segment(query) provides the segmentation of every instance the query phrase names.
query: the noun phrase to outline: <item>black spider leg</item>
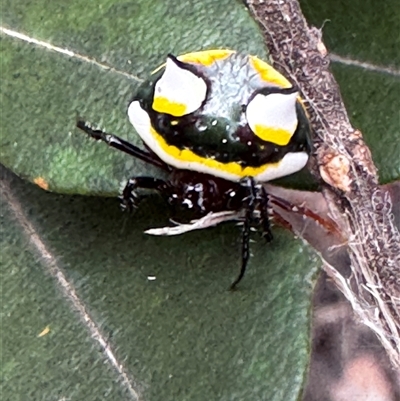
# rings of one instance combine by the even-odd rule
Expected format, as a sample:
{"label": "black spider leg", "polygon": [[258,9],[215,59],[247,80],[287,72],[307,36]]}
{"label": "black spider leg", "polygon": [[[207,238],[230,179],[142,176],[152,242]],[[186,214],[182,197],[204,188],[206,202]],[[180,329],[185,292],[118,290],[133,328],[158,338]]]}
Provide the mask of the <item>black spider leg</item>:
{"label": "black spider leg", "polygon": [[256,204],[256,190],[254,180],[250,177],[246,177],[241,181],[241,185],[245,186],[248,190],[248,194],[244,200],[244,207],[245,213],[242,232],[242,259],[241,268],[238,276],[235,280],[230,286],[230,290],[235,290],[237,285],[241,280],[245,273],[247,265],[250,255],[250,235],[251,225],[253,218],[255,208]]}
{"label": "black spider leg", "polygon": [[115,135],[106,133],[100,130],[95,130],[90,127],[84,120],[77,120],[77,127],[82,130],[91,137],[96,140],[101,140],[111,147],[115,148],[143,161],[147,163],[151,164],[164,170],[170,173],[171,168],[160,159],[158,157],[156,154],[147,152]]}
{"label": "black spider leg", "polygon": [[269,198],[267,193],[265,189],[261,183],[257,188],[257,193],[258,207],[260,214],[260,224],[262,228],[262,235],[268,243],[273,240],[273,235],[271,231],[268,209]]}
{"label": "black spider leg", "polygon": [[136,189],[149,189],[158,191],[162,194],[168,190],[170,185],[165,181],[157,178],[144,176],[146,177],[134,177],[130,178],[124,188],[120,197],[122,209],[130,211],[138,205],[139,197],[135,192]]}

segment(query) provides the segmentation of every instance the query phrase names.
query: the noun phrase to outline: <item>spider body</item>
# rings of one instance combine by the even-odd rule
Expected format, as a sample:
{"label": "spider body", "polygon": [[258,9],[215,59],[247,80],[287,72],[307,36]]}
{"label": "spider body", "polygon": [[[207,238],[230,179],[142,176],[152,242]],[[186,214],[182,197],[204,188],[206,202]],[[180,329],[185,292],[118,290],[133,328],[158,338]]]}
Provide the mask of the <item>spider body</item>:
{"label": "spider body", "polygon": [[267,209],[268,197],[261,183],[296,172],[306,165],[311,148],[311,131],[306,112],[297,91],[290,82],[268,64],[255,57],[247,56],[228,50],[212,50],[175,57],[169,54],[166,64],[157,69],[149,80],[142,85],[128,107],[128,118],[145,144],[146,150],[140,149],[122,139],[91,128],[81,120],[77,125],[93,138],[103,140],[111,146],[161,168],[169,173],[169,179],[165,181],[151,177],[134,177],[129,180],[122,194],[122,207],[129,209],[137,205],[138,197],[135,190],[139,188],[158,190],[172,205],[191,210],[195,216],[200,217],[209,213],[229,210],[243,211],[242,262],[240,274],[230,288],[234,288],[243,276],[249,256],[249,233],[251,225],[260,224],[266,240],[272,240]]}

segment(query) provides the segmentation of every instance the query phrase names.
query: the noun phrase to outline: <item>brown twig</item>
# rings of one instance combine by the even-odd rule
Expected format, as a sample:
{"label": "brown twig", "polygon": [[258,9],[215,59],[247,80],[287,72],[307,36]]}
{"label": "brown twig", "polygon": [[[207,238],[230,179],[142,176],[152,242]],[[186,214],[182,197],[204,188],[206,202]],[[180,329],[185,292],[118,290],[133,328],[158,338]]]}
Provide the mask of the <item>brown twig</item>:
{"label": "brown twig", "polygon": [[351,277],[345,277],[329,264],[324,262],[324,267],[350,302],[357,316],[377,334],[388,353],[394,367],[400,370],[400,234],[393,222],[392,205],[387,192],[379,188],[377,172],[369,150],[364,141],[361,132],[351,126],[337,83],[329,70],[329,56],[321,38],[321,30],[308,26],[297,0],[248,0],[247,5],[264,32],[267,46],[274,66],[290,79],[301,90],[315,134],[314,142],[315,150],[310,166],[312,172],[319,181],[333,218],[344,221],[343,234],[347,240],[351,271]]}

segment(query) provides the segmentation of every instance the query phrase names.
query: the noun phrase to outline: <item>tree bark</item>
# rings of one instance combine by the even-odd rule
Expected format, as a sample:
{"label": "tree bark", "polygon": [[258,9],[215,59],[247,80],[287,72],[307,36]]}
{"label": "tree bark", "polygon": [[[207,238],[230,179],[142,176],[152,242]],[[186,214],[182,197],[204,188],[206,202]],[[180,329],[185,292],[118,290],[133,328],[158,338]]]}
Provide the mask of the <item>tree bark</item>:
{"label": "tree bark", "polygon": [[247,0],[247,5],[262,29],[273,65],[299,89],[307,109],[314,133],[314,150],[309,168],[320,184],[334,221],[340,221],[350,263],[351,274],[345,275],[324,259],[323,267],[349,301],[359,319],[376,333],[386,350],[394,367],[400,370],[400,234],[394,223],[391,199],[386,189],[379,187],[377,170],[360,131],[352,127],[342,100],[338,85],[329,69],[329,55],[323,43],[321,30],[309,27],[296,0]]}

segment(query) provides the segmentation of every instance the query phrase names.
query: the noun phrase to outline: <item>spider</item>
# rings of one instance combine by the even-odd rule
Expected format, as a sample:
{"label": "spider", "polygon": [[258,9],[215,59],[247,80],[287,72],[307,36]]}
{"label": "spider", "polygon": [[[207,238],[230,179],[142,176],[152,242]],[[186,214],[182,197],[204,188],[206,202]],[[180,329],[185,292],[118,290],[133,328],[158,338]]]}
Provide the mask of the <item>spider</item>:
{"label": "spider", "polygon": [[117,136],[95,129],[83,120],[78,121],[77,126],[91,137],[165,171],[169,175],[167,180],[144,176],[130,178],[122,192],[121,203],[123,209],[130,210],[137,207],[140,199],[136,191],[141,188],[156,190],[172,205],[188,209],[197,217],[228,211],[240,212],[243,221],[240,272],[230,287],[233,291],[244,276],[249,258],[250,231],[253,225],[261,227],[263,237],[268,241],[272,241],[268,212],[268,196],[262,183],[297,172],[306,165],[311,149],[311,130],[307,115],[297,89],[284,77],[271,66],[257,57],[244,55],[230,50],[210,50],[178,56],[168,55],[166,63],[155,71],[149,80],[142,85],[128,106],[128,117],[144,144],[144,150]]}

